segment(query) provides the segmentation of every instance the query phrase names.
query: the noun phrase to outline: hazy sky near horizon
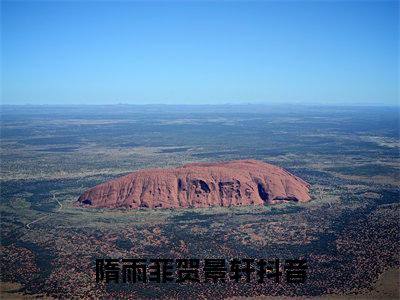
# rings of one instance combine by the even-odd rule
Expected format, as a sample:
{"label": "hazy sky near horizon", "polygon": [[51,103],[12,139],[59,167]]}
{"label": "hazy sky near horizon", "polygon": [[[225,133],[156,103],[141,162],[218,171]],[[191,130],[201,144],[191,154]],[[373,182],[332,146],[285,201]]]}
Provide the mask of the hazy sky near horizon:
{"label": "hazy sky near horizon", "polygon": [[276,103],[355,104],[398,104],[399,99],[399,1],[241,1],[237,2],[197,1],[184,2],[92,1],[41,2],[37,1],[1,1],[2,75],[1,99],[3,104],[111,104],[115,103],[148,104],[160,103],[171,104]]}

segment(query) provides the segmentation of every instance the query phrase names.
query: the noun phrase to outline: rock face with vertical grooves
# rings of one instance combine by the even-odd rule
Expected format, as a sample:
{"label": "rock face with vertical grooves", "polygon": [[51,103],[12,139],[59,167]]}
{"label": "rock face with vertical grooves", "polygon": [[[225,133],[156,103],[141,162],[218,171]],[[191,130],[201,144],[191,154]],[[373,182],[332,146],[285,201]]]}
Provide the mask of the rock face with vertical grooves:
{"label": "rock face with vertical grooves", "polygon": [[270,204],[285,201],[305,202],[310,200],[309,191],[309,184],[298,177],[279,167],[258,160],[239,160],[216,163],[191,163],[178,168],[168,169],[148,169],[140,170],[96,186],[83,193],[77,201],[76,205],[87,207],[122,208],[178,208],[224,206],[237,206]]}

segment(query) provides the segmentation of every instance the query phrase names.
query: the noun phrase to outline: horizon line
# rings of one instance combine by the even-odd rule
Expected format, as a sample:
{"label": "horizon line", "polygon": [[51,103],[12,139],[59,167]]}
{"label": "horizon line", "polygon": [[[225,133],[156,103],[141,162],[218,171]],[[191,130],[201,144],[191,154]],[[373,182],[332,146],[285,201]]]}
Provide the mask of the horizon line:
{"label": "horizon line", "polygon": [[68,104],[50,104],[46,103],[42,104],[33,104],[29,103],[21,104],[17,104],[1,103],[0,101],[0,106],[4,107],[8,106],[23,107],[29,107],[27,106],[36,107],[41,107],[45,106],[52,107],[66,107],[89,106],[154,106],[189,106],[193,107],[200,106],[211,106],[215,107],[220,106],[280,106],[285,105],[308,106],[315,106],[338,107],[400,107],[400,102],[396,103],[350,103],[352,104],[344,103],[301,103],[295,102],[273,103],[250,103],[245,102],[241,103],[217,103],[219,104],[207,103],[202,104],[200,103],[190,103],[186,104],[180,103],[175,104],[169,103],[143,103],[139,104],[129,103],[115,103],[93,104],[80,104],[76,103]]}

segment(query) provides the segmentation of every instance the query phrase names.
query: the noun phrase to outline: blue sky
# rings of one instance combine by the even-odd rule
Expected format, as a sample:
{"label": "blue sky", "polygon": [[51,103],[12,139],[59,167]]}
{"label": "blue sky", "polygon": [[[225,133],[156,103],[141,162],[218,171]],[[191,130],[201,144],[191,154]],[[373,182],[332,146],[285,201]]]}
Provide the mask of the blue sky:
{"label": "blue sky", "polygon": [[172,104],[277,103],[344,104],[397,104],[399,95],[399,39],[399,2],[395,1],[243,1],[239,2],[195,1],[155,2],[123,1],[119,2],[95,1],[40,2],[36,1],[2,1],[1,15],[2,51],[2,82],[1,99],[3,104],[111,104],[116,103],[149,104],[161,103]]}

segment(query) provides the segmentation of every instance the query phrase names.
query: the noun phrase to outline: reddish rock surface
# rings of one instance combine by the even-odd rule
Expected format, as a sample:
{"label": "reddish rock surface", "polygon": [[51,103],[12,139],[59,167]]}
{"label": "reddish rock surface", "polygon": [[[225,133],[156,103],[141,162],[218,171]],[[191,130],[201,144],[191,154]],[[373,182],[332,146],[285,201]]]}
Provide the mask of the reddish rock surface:
{"label": "reddish rock surface", "polygon": [[269,204],[284,201],[294,201],[305,202],[310,200],[309,191],[309,184],[279,167],[256,160],[240,160],[215,163],[194,163],[171,169],[148,169],[140,170],[96,186],[83,193],[78,200],[77,205],[89,207],[101,207],[116,208],[123,207],[135,209],[140,208],[175,208],[223,206],[258,205]]}

